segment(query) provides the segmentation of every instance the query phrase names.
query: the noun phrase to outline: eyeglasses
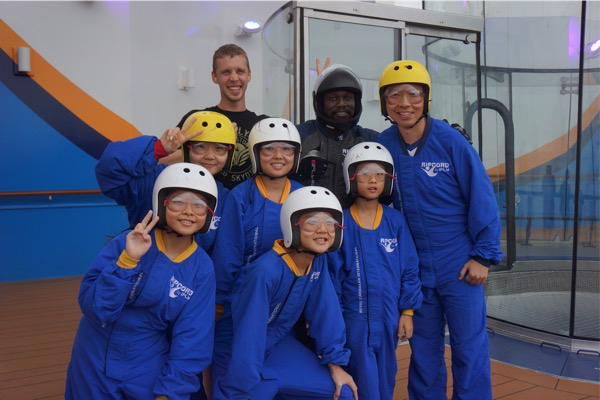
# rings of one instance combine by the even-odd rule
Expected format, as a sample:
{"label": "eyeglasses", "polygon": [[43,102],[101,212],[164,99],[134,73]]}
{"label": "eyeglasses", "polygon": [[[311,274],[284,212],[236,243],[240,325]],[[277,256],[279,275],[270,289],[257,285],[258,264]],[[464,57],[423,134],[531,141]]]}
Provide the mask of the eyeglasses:
{"label": "eyeglasses", "polygon": [[165,199],[163,205],[169,210],[173,212],[179,213],[185,211],[190,206],[192,211],[195,215],[202,216],[206,216],[209,210],[213,216],[214,215],[214,211],[208,207],[208,205],[201,200],[197,199],[192,201],[185,201],[182,196],[178,196],[172,199]]}
{"label": "eyeglasses", "polygon": [[287,143],[279,142],[271,143],[262,146],[260,149],[261,154],[268,157],[274,156],[279,150],[283,156],[290,156],[294,155],[296,147]]}
{"label": "eyeglasses", "polygon": [[404,96],[410,104],[417,104],[423,101],[424,97],[424,92],[415,88],[411,86],[406,86],[405,90],[401,90],[395,91],[385,95],[384,96],[386,103],[393,106],[398,105],[401,101]]}
{"label": "eyeglasses", "polygon": [[349,179],[351,180],[355,180],[360,183],[368,183],[374,177],[375,181],[378,182],[383,182],[387,176],[392,177],[390,178],[394,179],[394,176],[388,173],[383,172],[371,173],[367,173],[364,172],[360,173],[356,173]]}
{"label": "eyeglasses", "polygon": [[201,142],[193,143],[188,144],[188,148],[196,155],[204,155],[210,149],[217,156],[221,156],[226,155],[228,151],[232,149],[232,145],[226,145],[217,143]]}
{"label": "eyeglasses", "polygon": [[302,221],[298,221],[294,226],[300,226],[302,230],[308,233],[313,233],[317,231],[323,224],[327,232],[331,233],[335,232],[336,227],[342,229],[346,228],[333,218],[328,216],[326,217],[321,217],[317,215]]}

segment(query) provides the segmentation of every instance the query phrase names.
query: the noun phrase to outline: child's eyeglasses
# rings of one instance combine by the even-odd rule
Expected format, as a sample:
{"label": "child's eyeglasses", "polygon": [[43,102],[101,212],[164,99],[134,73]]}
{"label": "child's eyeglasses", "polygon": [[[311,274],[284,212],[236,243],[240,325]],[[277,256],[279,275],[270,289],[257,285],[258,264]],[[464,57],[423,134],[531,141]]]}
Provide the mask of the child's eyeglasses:
{"label": "child's eyeglasses", "polygon": [[221,156],[226,155],[228,151],[232,150],[232,145],[227,145],[215,143],[201,142],[193,143],[188,144],[188,148],[195,154],[200,156],[206,154],[209,149],[217,156]]}
{"label": "child's eyeglasses", "polygon": [[215,212],[203,202],[199,200],[191,202],[182,200],[177,197],[173,199],[165,199],[163,205],[169,210],[173,212],[179,213],[185,211],[189,206],[193,213],[199,216],[206,216],[209,210],[212,216]]}
{"label": "child's eyeglasses", "polygon": [[282,156],[290,156],[294,155],[295,151],[295,146],[285,143],[268,143],[270,144],[263,145],[260,149],[261,154],[267,157],[274,156],[277,152],[281,152]]}
{"label": "child's eyeglasses", "polygon": [[300,226],[302,230],[308,233],[314,233],[323,225],[328,233],[334,233],[336,228],[345,229],[338,221],[331,217],[322,218],[318,217],[312,217],[302,221],[298,221],[294,226]]}
{"label": "child's eyeglasses", "polygon": [[355,173],[350,179],[351,180],[355,180],[360,183],[368,183],[373,178],[374,178],[376,182],[383,182],[387,176],[392,177],[390,178],[394,179],[394,176],[388,173],[380,172],[376,173],[358,173],[360,174]]}
{"label": "child's eyeglasses", "polygon": [[423,101],[424,97],[424,92],[413,87],[409,87],[408,89],[395,91],[384,96],[386,103],[393,106],[398,105],[401,101],[404,96],[410,104],[417,104]]}

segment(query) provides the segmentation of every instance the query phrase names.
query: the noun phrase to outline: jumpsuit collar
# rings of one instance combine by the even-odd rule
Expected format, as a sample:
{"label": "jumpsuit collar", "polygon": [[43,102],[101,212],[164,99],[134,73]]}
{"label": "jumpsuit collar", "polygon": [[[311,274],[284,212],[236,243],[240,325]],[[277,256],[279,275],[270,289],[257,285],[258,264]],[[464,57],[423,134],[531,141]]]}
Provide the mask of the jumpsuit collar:
{"label": "jumpsuit collar", "polygon": [[[426,125],[423,134],[419,140],[419,143],[417,148],[413,155],[413,157],[417,155],[425,145],[432,128],[432,119],[429,115],[426,120]],[[404,140],[397,125],[394,125],[396,129],[397,133],[398,140],[403,153],[409,155],[406,142]]]}
{"label": "jumpsuit collar", "polygon": [[[268,193],[261,176],[256,176],[255,181],[259,191],[264,198],[268,198]],[[291,187],[291,183],[289,179],[287,178],[286,177],[286,182],[280,199],[278,204],[283,204],[283,203],[287,198],[290,192]]]}
{"label": "jumpsuit collar", "polygon": [[[189,247],[177,256],[172,262],[178,263],[182,262],[194,253],[198,247],[193,236],[192,237],[192,242]],[[166,254],[166,249],[163,238],[163,231],[157,227],[154,231],[155,233],[156,244],[158,249],[163,253]]]}
{"label": "jumpsuit collar", "polygon": [[380,203],[377,205],[377,209],[375,218],[373,226],[371,228],[363,226],[361,222],[359,217],[357,208],[356,208],[355,204],[352,204],[351,208],[350,206],[350,211],[351,215],[354,220],[359,226],[361,228],[370,230],[374,230],[378,228],[381,222],[382,217],[383,213],[383,208]]}
{"label": "jumpsuit collar", "polygon": [[[301,276],[297,266],[289,254],[284,254],[289,251],[283,245],[283,240],[276,240],[274,243],[273,249],[276,253],[280,255],[283,260],[294,274],[296,276]],[[307,275],[310,273],[312,266],[312,261],[308,267],[306,273],[303,275]]]}

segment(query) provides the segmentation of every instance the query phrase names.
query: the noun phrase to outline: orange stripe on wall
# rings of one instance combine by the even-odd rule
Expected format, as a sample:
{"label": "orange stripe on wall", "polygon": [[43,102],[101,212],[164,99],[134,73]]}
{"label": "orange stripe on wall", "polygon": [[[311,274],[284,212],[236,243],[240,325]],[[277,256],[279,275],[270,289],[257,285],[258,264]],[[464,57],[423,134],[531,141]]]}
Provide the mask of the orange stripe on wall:
{"label": "orange stripe on wall", "polygon": [[31,57],[32,73],[31,78],[43,88],[58,101],[89,126],[111,141],[125,140],[142,135],[139,131],[131,124],[97,101],[77,86],[50,64],[0,18],[0,47],[16,64],[15,48],[20,47],[31,47]]}
{"label": "orange stripe on wall", "polygon": [[[554,140],[538,148],[515,159],[515,176],[533,169],[567,152],[577,141],[577,126],[574,126],[569,132]],[[600,95],[592,102],[588,108],[582,115],[582,131],[588,128],[594,118],[600,111]],[[486,170],[492,182],[496,182],[505,178],[505,162]]]}

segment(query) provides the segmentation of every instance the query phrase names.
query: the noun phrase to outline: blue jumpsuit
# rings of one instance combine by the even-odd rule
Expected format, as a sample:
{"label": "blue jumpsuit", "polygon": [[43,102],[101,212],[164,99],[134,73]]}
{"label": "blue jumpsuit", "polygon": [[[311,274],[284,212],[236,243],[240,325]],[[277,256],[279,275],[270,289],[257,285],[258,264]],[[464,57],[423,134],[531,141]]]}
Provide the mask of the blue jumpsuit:
{"label": "blue jumpsuit", "polygon": [[79,303],[83,313],[74,343],[66,381],[66,399],[152,399],[159,395],[166,395],[171,400],[186,399],[200,388],[199,373],[211,363],[214,335],[214,302],[215,282],[213,265],[206,253],[194,243],[172,262],[164,253],[163,231],[156,229],[151,233],[153,244],[139,262],[128,265],[124,251],[127,231],[114,238],[95,259],[82,281],[79,296]]}
{"label": "blue jumpsuit", "polygon": [[[325,364],[346,365],[351,351],[344,348],[345,337],[344,324],[335,290],[332,285],[327,268],[327,259],[324,255],[315,257],[306,274],[302,276],[290,256],[281,254],[288,252],[278,240],[270,250],[243,269],[231,295],[231,302],[225,305],[225,313],[217,325],[213,363],[213,395],[215,400],[251,399],[255,400],[282,399],[331,399],[336,388]],[[310,325],[310,333],[316,342],[317,355],[295,339],[291,331],[302,312]],[[344,385],[341,398],[352,398],[351,390]]]}
{"label": "blue jumpsuit", "polygon": [[447,377],[444,359],[444,328],[447,320],[452,353],[453,399],[492,399],[486,326],[486,311],[483,285],[470,286],[465,280],[457,280],[460,270],[470,258],[486,259],[495,264],[501,261],[500,240],[501,228],[496,200],[490,180],[476,151],[459,133],[445,122],[428,117],[425,130],[414,156],[409,155],[396,125],[385,130],[377,139],[393,154],[396,176],[393,197],[394,207],[402,211],[410,228],[418,253],[423,295],[423,303],[413,316],[414,332],[411,342],[412,353],[409,374],[409,395],[411,399],[445,399]]}
{"label": "blue jumpsuit", "polygon": [[351,357],[346,369],[353,377],[358,388],[359,398],[366,399],[391,400],[393,396],[397,370],[396,349],[398,342],[398,326],[402,310],[419,308],[422,299],[421,288],[418,272],[418,260],[413,241],[403,216],[396,210],[379,205],[375,223],[376,229],[363,228],[354,205],[344,211],[345,228],[342,246],[338,251],[329,254],[329,268],[334,286],[341,302],[346,329],[346,347],[351,350]]}
{"label": "blue jumpsuit", "polygon": [[292,191],[303,186],[299,183],[289,179],[279,203],[268,200],[266,190],[262,184],[262,176],[246,180],[232,189],[225,203],[222,214],[223,222],[220,227],[211,256],[214,262],[217,282],[217,291],[216,298],[217,304],[224,305],[240,270],[243,266],[248,264],[254,259],[272,248],[273,242],[283,236],[281,231],[279,217],[282,203]]}
{"label": "blue jumpsuit", "polygon": [[[152,194],[155,181],[158,176],[167,165],[161,164],[154,158],[154,148],[157,138],[153,136],[142,136],[122,142],[110,142],[96,165],[96,175],[101,191],[107,196],[126,208],[130,225],[132,227],[141,222],[149,210],[152,210]],[[218,196],[218,204],[211,222],[210,230],[203,234],[196,235],[195,240],[201,248],[210,253],[215,240],[221,217],[223,206],[229,191],[217,180]]]}

